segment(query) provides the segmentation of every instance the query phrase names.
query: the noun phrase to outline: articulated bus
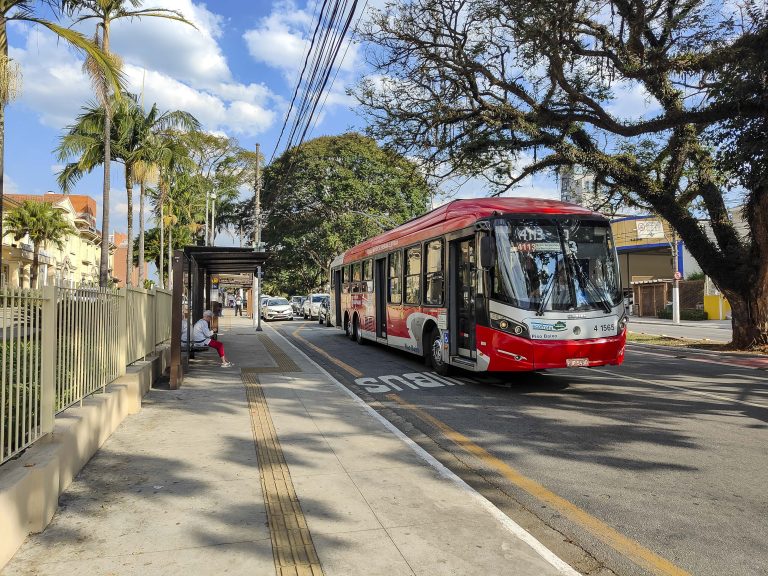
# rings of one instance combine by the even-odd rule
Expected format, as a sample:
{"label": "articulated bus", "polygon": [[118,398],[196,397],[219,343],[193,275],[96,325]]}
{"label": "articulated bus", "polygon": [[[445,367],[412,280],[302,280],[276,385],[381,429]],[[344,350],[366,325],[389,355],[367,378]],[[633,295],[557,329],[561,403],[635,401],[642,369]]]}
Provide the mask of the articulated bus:
{"label": "articulated bus", "polygon": [[446,374],[453,366],[472,371],[529,371],[566,367],[587,367],[621,364],[624,358],[627,322],[616,253],[607,218],[579,206],[555,201],[521,198],[456,200],[356,246],[336,257],[331,265],[331,317],[350,339],[362,344],[369,340],[423,356],[436,372]]}

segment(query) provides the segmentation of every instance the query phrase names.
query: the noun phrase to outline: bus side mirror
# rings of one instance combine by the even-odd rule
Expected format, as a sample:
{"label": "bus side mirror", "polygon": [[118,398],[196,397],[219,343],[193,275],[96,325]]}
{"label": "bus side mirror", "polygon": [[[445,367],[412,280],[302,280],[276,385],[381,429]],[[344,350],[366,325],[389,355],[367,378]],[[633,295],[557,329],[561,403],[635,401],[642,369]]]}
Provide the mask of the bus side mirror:
{"label": "bus side mirror", "polygon": [[495,266],[496,260],[496,248],[494,239],[488,235],[483,235],[480,240],[480,264],[483,269],[489,269]]}

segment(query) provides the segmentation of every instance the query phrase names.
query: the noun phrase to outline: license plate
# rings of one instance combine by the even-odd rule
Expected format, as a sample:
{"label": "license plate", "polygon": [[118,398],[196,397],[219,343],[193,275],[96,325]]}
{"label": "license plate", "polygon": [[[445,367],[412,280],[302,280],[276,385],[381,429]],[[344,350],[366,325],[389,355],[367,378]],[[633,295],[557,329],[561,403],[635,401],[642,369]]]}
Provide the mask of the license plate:
{"label": "license plate", "polygon": [[589,362],[588,358],[570,358],[566,360],[566,367],[585,367],[589,366]]}

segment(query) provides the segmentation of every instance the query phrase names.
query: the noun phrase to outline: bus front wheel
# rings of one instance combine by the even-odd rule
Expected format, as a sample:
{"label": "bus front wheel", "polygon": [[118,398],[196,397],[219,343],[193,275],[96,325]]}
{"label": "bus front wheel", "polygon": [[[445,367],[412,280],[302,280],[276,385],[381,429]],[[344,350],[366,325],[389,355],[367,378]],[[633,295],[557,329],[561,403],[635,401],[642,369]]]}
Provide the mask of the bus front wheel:
{"label": "bus front wheel", "polygon": [[444,362],[442,353],[443,349],[443,344],[440,332],[437,328],[433,328],[430,335],[429,342],[430,345],[427,351],[430,366],[437,374],[447,376],[450,372],[450,365]]}

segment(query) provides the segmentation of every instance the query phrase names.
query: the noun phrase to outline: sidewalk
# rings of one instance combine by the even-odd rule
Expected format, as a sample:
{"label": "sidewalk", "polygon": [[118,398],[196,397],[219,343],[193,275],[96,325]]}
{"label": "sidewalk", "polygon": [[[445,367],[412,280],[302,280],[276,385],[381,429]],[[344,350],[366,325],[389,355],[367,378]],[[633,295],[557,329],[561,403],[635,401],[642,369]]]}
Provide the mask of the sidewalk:
{"label": "sidewalk", "polygon": [[220,369],[213,350],[200,355],[192,365],[181,391],[151,390],[142,411],[126,421],[91,460],[61,500],[59,512],[45,532],[29,538],[2,573],[6,575],[70,573],[131,575],[220,574],[432,575],[508,574],[540,576],[576,573],[443,468],[429,464],[414,445],[399,437],[371,410],[268,327],[256,335],[248,319],[224,319],[221,338],[236,368]]}
{"label": "sidewalk", "polygon": [[730,320],[683,321],[679,324],[675,324],[672,320],[644,317],[631,316],[629,320],[629,331],[654,335],[663,335],[681,338],[700,339],[708,339],[721,342],[729,342],[732,338],[732,324]]}

